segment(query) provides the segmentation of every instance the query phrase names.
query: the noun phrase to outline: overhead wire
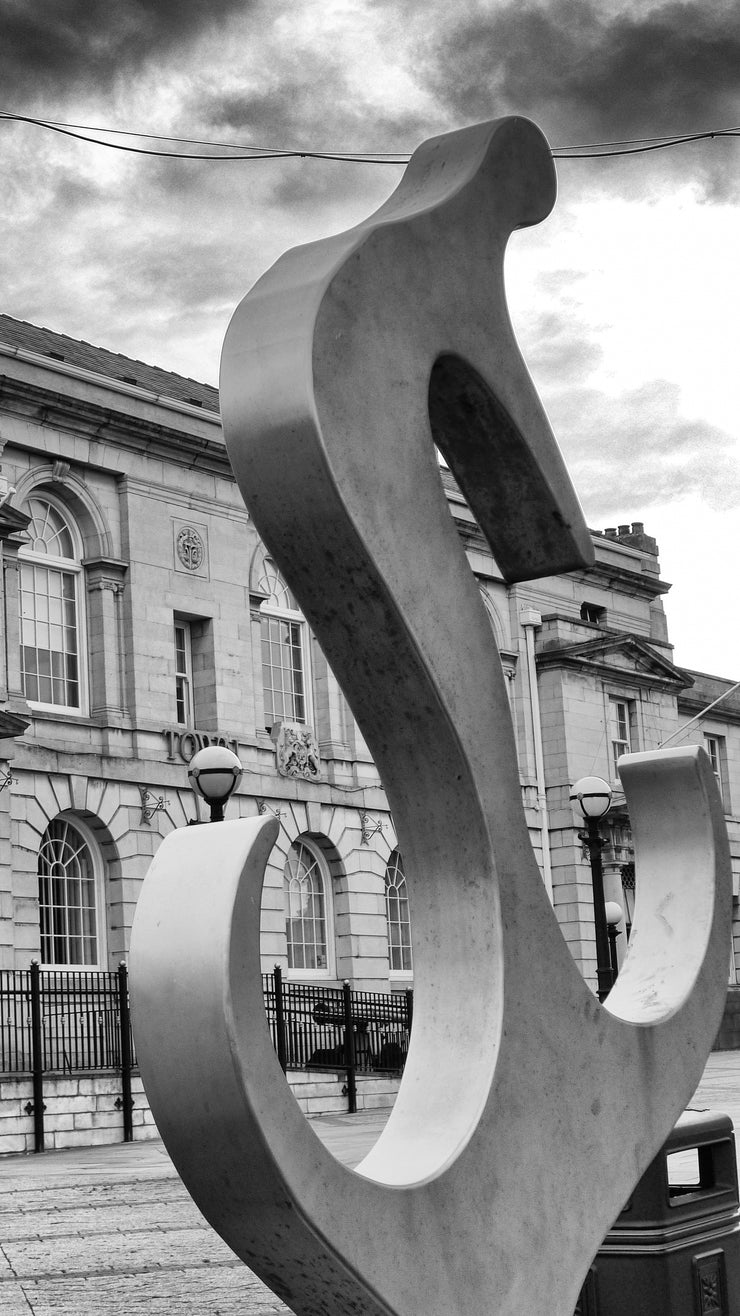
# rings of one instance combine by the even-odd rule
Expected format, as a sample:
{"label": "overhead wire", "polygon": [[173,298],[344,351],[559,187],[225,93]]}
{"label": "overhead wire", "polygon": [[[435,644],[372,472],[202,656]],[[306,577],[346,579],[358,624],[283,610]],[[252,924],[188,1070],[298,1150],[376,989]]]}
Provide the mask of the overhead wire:
{"label": "overhead wire", "polygon": [[[726,137],[740,136],[740,128],[732,128],[659,139],[646,139],[641,143],[625,145],[623,149],[602,150],[591,146],[552,148],[552,156],[557,159],[579,159],[620,157],[665,149],[698,141]],[[620,147],[618,143],[601,145]]]}
{"label": "overhead wire", "polygon": [[[111,129],[46,119],[0,110],[0,119],[29,124],[79,140],[116,150],[149,156],[187,160],[244,161],[283,158],[305,158],[335,160],[341,162],[392,164],[406,164],[411,157],[407,152],[367,152],[333,151],[291,148],[268,148],[248,144],[216,142],[139,132],[134,130]],[[180,145],[196,145],[207,147],[207,151],[193,152],[162,150],[105,140],[95,135],[101,133],[116,136],[125,136],[143,141],[170,142]]]}
{"label": "overhead wire", "polygon": [[[391,165],[406,165],[412,156],[407,152],[361,151],[265,147],[251,144],[237,143],[164,135],[66,122],[8,111],[0,111],[0,120],[28,124],[78,140],[110,149],[153,157],[187,160],[246,162],[273,159],[315,159],[351,163]],[[740,126],[664,137],[651,137],[604,142],[552,147],[551,152],[554,159],[591,159],[619,157],[667,149],[699,141],[740,136]],[[104,139],[108,137],[129,137],[141,142],[154,142],[206,148],[200,151],[182,151],[136,145]]]}

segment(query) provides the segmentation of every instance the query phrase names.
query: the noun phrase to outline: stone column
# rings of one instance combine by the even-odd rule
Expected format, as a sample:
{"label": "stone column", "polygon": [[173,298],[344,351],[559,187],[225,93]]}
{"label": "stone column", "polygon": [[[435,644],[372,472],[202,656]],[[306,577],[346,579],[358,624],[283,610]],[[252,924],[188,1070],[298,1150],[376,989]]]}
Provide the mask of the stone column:
{"label": "stone column", "polygon": [[252,688],[253,694],[251,723],[257,733],[265,733],[262,663],[262,622],[261,605],[268,596],[250,588],[248,596],[252,662]]}
{"label": "stone column", "polygon": [[322,759],[351,760],[352,754],[348,741],[346,704],[337,681],[327,663],[318,643],[314,640],[312,647],[312,662],[314,677],[315,707],[315,730],[321,753]]}
{"label": "stone column", "polygon": [[11,769],[10,764],[15,748],[15,737],[22,734],[30,724],[28,718],[10,709],[28,710],[21,683],[18,566],[18,551],[28,537],[25,531],[31,518],[5,501],[0,506],[0,555],[2,562],[3,605],[0,609],[0,652],[4,659],[0,672],[0,698],[8,704],[0,710],[0,968],[15,968],[14,905],[11,824],[12,820]]}
{"label": "stone column", "polygon": [[6,665],[4,685],[4,693],[8,700],[14,703],[25,700],[21,675],[20,646],[19,577],[18,551],[19,545],[5,541],[2,546],[4,598],[3,617]]}
{"label": "stone column", "polygon": [[[10,789],[0,789],[0,969],[14,968],[13,915],[12,864],[10,802]],[[6,756],[11,752],[5,747],[8,742],[3,741],[0,762],[0,784],[9,777],[10,769]]]}
{"label": "stone column", "polygon": [[84,561],[88,603],[88,658],[90,675],[91,706],[91,716],[118,719],[125,713],[124,656],[122,638],[122,600],[127,564],[115,559],[101,557]]}
{"label": "stone column", "polygon": [[15,737],[23,733],[28,725],[28,720],[0,708],[0,968],[14,968],[15,928],[15,912],[13,882],[12,824],[11,763],[15,749]]}

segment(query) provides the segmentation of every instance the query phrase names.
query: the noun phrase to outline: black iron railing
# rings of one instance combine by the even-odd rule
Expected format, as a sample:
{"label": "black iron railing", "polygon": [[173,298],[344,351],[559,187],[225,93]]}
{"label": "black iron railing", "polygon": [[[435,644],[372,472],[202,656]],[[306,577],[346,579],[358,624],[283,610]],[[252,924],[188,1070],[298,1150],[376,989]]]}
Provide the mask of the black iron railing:
{"label": "black iron railing", "polygon": [[[63,972],[33,964],[29,970],[0,970],[0,1074],[31,1075],[33,1082],[35,1119],[42,1124],[44,1074],[117,1071],[121,1074],[125,1138],[131,1138],[131,1070],[137,1063],[130,1021],[127,972],[124,964],[117,971],[79,970]],[[338,989],[286,981],[279,968],[263,977],[265,1010],[275,1049],[283,1069],[345,1071],[349,1110],[356,1109],[356,1075],[401,1074],[405,1063],[412,1023],[413,993],[377,993],[352,990],[348,983]]]}
{"label": "black iron railing", "polygon": [[32,1054],[31,1010],[31,989],[30,970],[0,970],[0,1073],[6,1074],[31,1072],[33,1067]]}
{"label": "black iron railing", "polygon": [[400,1074],[404,1067],[409,1043],[413,1014],[413,996],[410,990],[400,993],[377,993],[353,990],[348,983],[337,989],[286,981],[277,966],[273,973],[263,976],[263,988],[267,1018],[274,1046],[283,1069],[346,1070],[350,1111],[355,1108],[355,1074],[385,1073]]}
{"label": "black iron railing", "polygon": [[[128,1018],[128,992],[125,965],[118,971],[72,971],[63,973],[33,965],[29,970],[0,970],[0,1072],[22,1074],[38,1069],[46,1073],[117,1070],[122,1066],[122,1013]],[[136,1064],[131,1038],[131,1063]]]}
{"label": "black iron railing", "polygon": [[31,1075],[33,1098],[26,1110],[33,1114],[35,1150],[44,1148],[44,1075],[115,1071],[121,1075],[121,1105],[124,1141],[133,1140],[131,1071],[136,1062],[129,1010],[128,978],[125,963],[116,971],[73,971],[62,973],[33,963],[29,970],[0,970],[0,1074]]}

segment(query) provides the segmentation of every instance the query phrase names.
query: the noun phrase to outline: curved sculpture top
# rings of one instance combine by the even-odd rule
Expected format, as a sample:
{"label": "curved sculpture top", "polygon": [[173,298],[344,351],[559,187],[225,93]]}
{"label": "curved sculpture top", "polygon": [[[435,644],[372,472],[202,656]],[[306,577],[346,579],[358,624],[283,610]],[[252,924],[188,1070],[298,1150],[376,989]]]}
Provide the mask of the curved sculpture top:
{"label": "curved sculpture top", "polygon": [[[555,199],[554,169],[546,141],[526,119],[503,119],[429,141],[416,152],[398,189],[376,215],[349,232],[288,253],[256,284],[233,317],[224,346],[220,402],[231,461],[256,527],[296,595],[361,725],[389,796],[411,887],[415,957],[415,1027],[399,1097],[383,1136],[355,1174],[343,1170],[320,1145],[291,1098],[272,1049],[261,1000],[258,917],[262,873],[276,828],[275,819],[224,824],[169,836],[155,860],[137,910],[131,967],[138,1053],[157,1124],[198,1205],[231,1245],[299,1315],[417,1316],[572,1314],[583,1275],[606,1232],[696,1086],[720,1018],[726,977],[730,898],[728,846],[713,774],[702,751],[678,750],[626,759],[623,776],[637,848],[639,896],[629,957],[604,1008],[584,984],[564,943],[536,866],[523,813],[510,712],[494,638],[443,495],[434,445],[443,453],[510,581],[588,564],[592,549],[578,503],[509,324],[503,285],[503,255],[510,231],[545,218]],[[194,1037],[186,1085],[178,1085],[178,1059]]]}

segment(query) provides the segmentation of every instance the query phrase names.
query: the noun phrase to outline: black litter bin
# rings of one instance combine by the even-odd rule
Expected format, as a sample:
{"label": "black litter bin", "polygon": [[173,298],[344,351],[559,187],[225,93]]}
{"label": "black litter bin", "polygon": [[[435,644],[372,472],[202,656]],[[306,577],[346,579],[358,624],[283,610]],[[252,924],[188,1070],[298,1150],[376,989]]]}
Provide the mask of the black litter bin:
{"label": "black litter bin", "polygon": [[740,1316],[740,1208],[738,1204],[738,1179],[733,1126],[729,1116],[689,1111],[681,1118],[641,1180],[599,1250],[581,1294],[575,1316]]}

